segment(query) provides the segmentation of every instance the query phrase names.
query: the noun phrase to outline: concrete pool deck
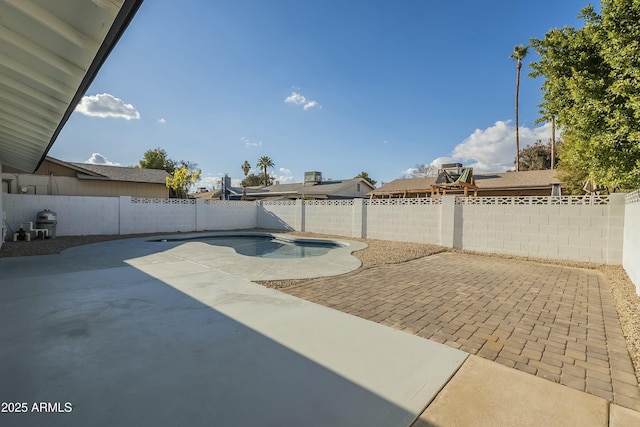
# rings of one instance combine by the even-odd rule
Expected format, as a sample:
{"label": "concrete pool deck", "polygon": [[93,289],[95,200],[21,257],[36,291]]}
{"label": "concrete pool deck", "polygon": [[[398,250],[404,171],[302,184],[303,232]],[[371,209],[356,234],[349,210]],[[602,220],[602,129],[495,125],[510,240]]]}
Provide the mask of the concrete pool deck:
{"label": "concrete pool deck", "polygon": [[[48,274],[91,269],[101,269],[125,265],[141,266],[147,264],[167,264],[187,260],[193,263],[249,280],[272,280],[309,278],[343,274],[357,269],[362,263],[350,254],[367,246],[363,243],[346,239],[330,241],[345,244],[344,247],[333,248],[324,256],[291,259],[283,258],[266,258],[239,255],[232,247],[219,246],[196,240],[172,241],[156,241],[163,239],[191,239],[210,236],[222,237],[231,236],[261,236],[268,235],[289,240],[329,240],[327,239],[301,238],[285,234],[258,232],[208,232],[206,233],[184,233],[150,237],[116,240],[70,248],[57,256],[55,262],[42,267],[33,267],[38,264],[35,257],[15,258],[7,262],[8,266],[2,277],[6,279],[22,275],[25,269],[38,269],[30,274]],[[84,261],[78,262],[79,257]]]}
{"label": "concrete pool deck", "polygon": [[[478,358],[460,350],[251,283],[236,273],[250,269],[246,257],[224,257],[209,245],[191,242],[160,248],[139,238],[71,248],[59,255],[0,259],[0,402],[26,402],[30,413],[0,414],[0,425],[106,425],[211,425],[408,426],[420,415],[414,426],[459,425],[546,425],[622,426],[640,420],[635,412],[612,404],[600,398]],[[61,413],[31,413],[33,403],[51,403],[50,409],[61,409]],[[220,256],[226,261],[215,265],[211,259]],[[66,401],[72,405],[72,411],[64,413]],[[263,275],[258,267],[252,274]]]}
{"label": "concrete pool deck", "polygon": [[[66,426],[173,425],[293,425],[342,426],[365,425],[409,425],[468,357],[464,352],[275,291],[213,267],[203,258],[189,259],[206,249],[194,241],[166,248],[136,239],[71,248],[59,255],[0,259],[0,325],[0,402],[26,402],[30,413],[0,413],[0,425],[62,425]],[[50,403],[56,412],[69,402],[73,410],[67,413],[31,413],[31,409],[40,402]],[[235,265],[222,264],[236,272],[245,268],[247,260],[237,256]],[[163,251],[148,254],[149,247]]]}

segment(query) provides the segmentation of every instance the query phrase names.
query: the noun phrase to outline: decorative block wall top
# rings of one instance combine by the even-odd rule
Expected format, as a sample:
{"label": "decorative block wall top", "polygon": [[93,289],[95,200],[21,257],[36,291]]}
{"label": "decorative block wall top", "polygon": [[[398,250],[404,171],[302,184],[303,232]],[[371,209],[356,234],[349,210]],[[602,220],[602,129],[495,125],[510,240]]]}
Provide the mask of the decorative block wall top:
{"label": "decorative block wall top", "polygon": [[591,196],[506,196],[484,197],[456,197],[456,204],[477,205],[608,205],[610,201],[608,196],[589,195]]}
{"label": "decorative block wall top", "polygon": [[304,201],[305,206],[352,206],[354,203],[352,198],[348,200],[314,200]]}
{"label": "decorative block wall top", "polygon": [[291,206],[296,205],[296,201],[294,200],[279,200],[275,201],[260,201],[261,204],[267,206]]}
{"label": "decorative block wall top", "polygon": [[208,205],[214,205],[237,206],[256,206],[257,203],[254,201],[248,201],[228,200],[208,199],[204,199],[204,203]]}
{"label": "decorative block wall top", "polygon": [[432,198],[400,198],[382,199],[384,198],[376,199],[365,199],[364,204],[367,205],[387,205],[391,206],[408,205],[438,205],[442,204],[442,199],[439,197],[434,197]]}
{"label": "decorative block wall top", "polygon": [[184,205],[188,205],[196,203],[194,199],[175,199],[155,198],[131,197],[131,203],[136,204],[165,204]]}
{"label": "decorative block wall top", "polygon": [[633,192],[628,194],[627,194],[625,198],[626,204],[636,203],[640,203],[640,190],[637,190]]}

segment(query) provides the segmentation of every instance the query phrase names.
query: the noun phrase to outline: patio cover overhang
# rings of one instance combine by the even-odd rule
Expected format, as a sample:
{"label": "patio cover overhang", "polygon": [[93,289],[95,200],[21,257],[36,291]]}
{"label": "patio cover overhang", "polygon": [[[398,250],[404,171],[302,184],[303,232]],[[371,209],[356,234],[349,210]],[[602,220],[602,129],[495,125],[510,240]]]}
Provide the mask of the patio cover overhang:
{"label": "patio cover overhang", "polygon": [[1,0],[0,8],[0,163],[28,172],[34,172],[40,165],[68,119],[144,0]]}

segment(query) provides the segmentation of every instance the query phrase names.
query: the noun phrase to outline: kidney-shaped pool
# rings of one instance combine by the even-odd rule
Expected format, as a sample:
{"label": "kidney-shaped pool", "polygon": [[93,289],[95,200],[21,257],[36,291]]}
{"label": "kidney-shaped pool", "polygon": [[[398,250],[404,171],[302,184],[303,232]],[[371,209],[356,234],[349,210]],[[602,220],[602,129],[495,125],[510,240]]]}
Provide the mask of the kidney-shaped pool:
{"label": "kidney-shaped pool", "polygon": [[317,239],[287,239],[267,234],[262,235],[223,235],[211,236],[203,235],[195,237],[167,238],[152,240],[152,242],[187,242],[196,241],[218,246],[231,247],[239,254],[247,256],[266,258],[304,258],[325,255],[332,249],[344,247],[345,245],[329,240]]}

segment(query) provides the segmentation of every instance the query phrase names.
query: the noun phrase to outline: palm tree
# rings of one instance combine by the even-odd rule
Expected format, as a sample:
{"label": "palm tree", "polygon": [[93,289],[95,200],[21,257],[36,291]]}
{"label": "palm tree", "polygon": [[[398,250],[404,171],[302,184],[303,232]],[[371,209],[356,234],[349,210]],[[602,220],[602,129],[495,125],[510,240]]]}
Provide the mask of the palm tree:
{"label": "palm tree", "polygon": [[261,156],[255,166],[259,167],[263,169],[264,178],[264,182],[265,186],[268,186],[269,184],[267,168],[272,167],[274,167],[274,164],[271,158],[267,156]]}
{"label": "palm tree", "polygon": [[513,53],[509,57],[515,61],[516,61],[517,75],[516,84],[515,107],[515,116],[516,138],[516,171],[519,171],[519,126],[519,93],[520,77],[520,73],[522,66],[522,61],[526,56],[529,48],[522,45],[519,45],[514,47]]}
{"label": "palm tree", "polygon": [[[248,174],[251,169],[251,165],[245,160],[241,168],[244,174],[246,181]],[[243,191],[242,200],[246,200],[246,184],[244,180],[243,182]]]}

